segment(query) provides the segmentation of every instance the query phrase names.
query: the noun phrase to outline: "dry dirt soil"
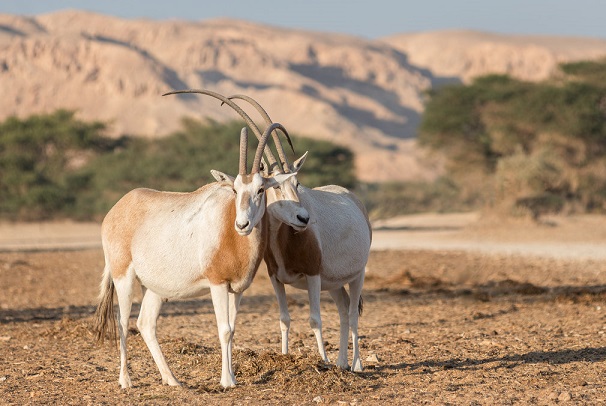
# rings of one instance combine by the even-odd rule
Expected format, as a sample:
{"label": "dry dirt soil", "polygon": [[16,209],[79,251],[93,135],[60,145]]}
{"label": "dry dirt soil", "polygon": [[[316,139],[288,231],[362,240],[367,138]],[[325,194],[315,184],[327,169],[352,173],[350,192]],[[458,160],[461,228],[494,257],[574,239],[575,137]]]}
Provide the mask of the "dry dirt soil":
{"label": "dry dirt soil", "polygon": [[[263,265],[243,300],[235,337],[234,364],[239,386],[228,390],[220,388],[220,349],[210,297],[181,301],[170,301],[163,306],[158,327],[159,342],[175,375],[184,385],[180,388],[163,386],[155,365],[134,324],[139,307],[133,308],[128,346],[133,389],[121,390],[118,384],[119,353],[113,341],[100,346],[94,342],[91,325],[103,263],[102,250],[96,248],[84,250],[0,253],[0,403],[9,404],[350,404],[604,404],[606,400],[606,261],[600,259],[547,257],[484,252],[431,249],[372,250],[364,291],[365,307],[360,323],[362,361],[365,368],[363,373],[343,371],[321,362],[307,321],[308,307],[305,291],[288,290],[292,322],[290,355],[280,354],[277,304]],[[329,358],[335,361],[338,348],[338,315],[329,295],[322,296],[322,314]]]}

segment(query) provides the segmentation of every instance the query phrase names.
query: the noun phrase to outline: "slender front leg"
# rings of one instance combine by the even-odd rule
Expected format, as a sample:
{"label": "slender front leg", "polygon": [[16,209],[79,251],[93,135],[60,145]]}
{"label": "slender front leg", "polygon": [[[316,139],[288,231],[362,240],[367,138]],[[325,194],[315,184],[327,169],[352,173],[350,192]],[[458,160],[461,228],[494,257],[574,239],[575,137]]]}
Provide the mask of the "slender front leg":
{"label": "slender front leg", "polygon": [[150,290],[144,288],[144,295],[142,300],[140,313],[137,322],[137,326],[145,343],[150,351],[155,362],[161,374],[163,384],[167,384],[171,386],[180,386],[180,384],[174,376],[169,367],[162,352],[157,339],[156,332],[157,321],[162,304],[162,297]]}
{"label": "slender front leg", "polygon": [[232,333],[229,320],[229,296],[227,284],[211,285],[210,290],[217,323],[218,334],[221,345],[222,357],[222,362],[221,385],[225,388],[237,385],[232,372],[231,359],[231,353],[230,349]]}
{"label": "slender front leg", "polygon": [[288,354],[288,338],[290,326],[291,321],[288,309],[287,301],[284,284],[277,280],[278,279],[274,275],[270,277],[277,299],[279,308],[280,316],[280,322],[282,350],[282,354]]}
{"label": "slender front leg", "polygon": [[349,369],[348,360],[348,349],[349,327],[349,311],[350,303],[349,296],[344,287],[343,287],[329,291],[337,306],[340,320],[340,336],[339,351],[336,365],[343,369]]}
{"label": "slender front leg", "polygon": [[228,293],[229,299],[229,312],[228,316],[229,320],[229,324],[231,332],[228,349],[228,357],[230,361],[229,366],[229,372],[233,382],[236,383],[235,375],[233,371],[231,361],[232,359],[233,339],[235,331],[235,327],[236,319],[239,308],[240,302],[243,294],[241,292],[237,293]]}
{"label": "slender front leg", "polygon": [[322,325],[320,309],[320,304],[321,282],[320,275],[316,275],[312,276],[307,276],[308,293],[310,305],[310,325],[315,335],[320,355],[325,362],[329,362],[324,346],[322,336]]}

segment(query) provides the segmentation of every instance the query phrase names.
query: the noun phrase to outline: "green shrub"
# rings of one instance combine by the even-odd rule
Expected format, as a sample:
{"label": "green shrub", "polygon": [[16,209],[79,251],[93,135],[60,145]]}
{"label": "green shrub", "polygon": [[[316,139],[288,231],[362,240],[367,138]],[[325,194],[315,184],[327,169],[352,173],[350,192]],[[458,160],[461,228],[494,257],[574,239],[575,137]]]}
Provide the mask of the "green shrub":
{"label": "green shrub", "polygon": [[72,192],[72,175],[77,171],[83,157],[100,153],[109,147],[109,142],[100,135],[104,127],[100,122],[84,123],[74,119],[72,112],[60,110],[50,115],[37,115],[25,120],[12,117],[0,124],[0,211],[1,217],[28,219],[43,219],[52,217],[57,214],[69,212],[75,203],[75,198]]}
{"label": "green shrub", "polygon": [[603,188],[606,180],[602,162],[606,153],[606,79],[606,61],[562,64],[563,74],[555,80],[533,83],[493,75],[479,78],[469,85],[449,86],[432,92],[420,127],[419,142],[444,154],[448,161],[448,176],[463,196],[481,195],[483,204],[508,214],[531,211],[534,218],[545,212],[580,211],[606,211]]}

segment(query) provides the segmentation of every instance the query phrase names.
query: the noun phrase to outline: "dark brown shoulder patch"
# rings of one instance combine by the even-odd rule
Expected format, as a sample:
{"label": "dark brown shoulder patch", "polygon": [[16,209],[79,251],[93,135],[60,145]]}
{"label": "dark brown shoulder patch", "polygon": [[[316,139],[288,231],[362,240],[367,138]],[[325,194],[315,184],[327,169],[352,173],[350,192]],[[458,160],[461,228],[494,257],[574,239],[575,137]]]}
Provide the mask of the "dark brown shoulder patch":
{"label": "dark brown shoulder patch", "polygon": [[317,240],[312,231],[308,229],[302,232],[297,232],[292,228],[282,223],[278,230],[278,243],[282,256],[286,271],[294,274],[317,275],[321,272],[321,268],[322,254]]}

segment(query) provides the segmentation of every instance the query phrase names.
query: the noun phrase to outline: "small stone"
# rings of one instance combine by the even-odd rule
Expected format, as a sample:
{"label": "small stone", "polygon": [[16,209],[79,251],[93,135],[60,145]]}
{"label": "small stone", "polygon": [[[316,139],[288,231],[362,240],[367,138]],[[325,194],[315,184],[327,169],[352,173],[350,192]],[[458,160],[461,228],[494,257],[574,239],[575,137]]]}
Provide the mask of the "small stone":
{"label": "small stone", "polygon": [[546,397],[550,400],[554,400],[558,398],[558,393],[556,392],[552,392]]}
{"label": "small stone", "polygon": [[323,403],[323,398],[321,396],[317,396],[313,398],[313,402],[318,403]]}
{"label": "small stone", "polygon": [[0,378],[0,382],[3,382],[7,380],[7,376],[1,376]]}
{"label": "small stone", "polygon": [[412,333],[411,329],[408,328],[404,330],[404,334],[410,334]]}
{"label": "small stone", "polygon": [[562,402],[566,401],[570,401],[572,398],[571,394],[568,392],[563,392],[557,397],[558,401]]}

